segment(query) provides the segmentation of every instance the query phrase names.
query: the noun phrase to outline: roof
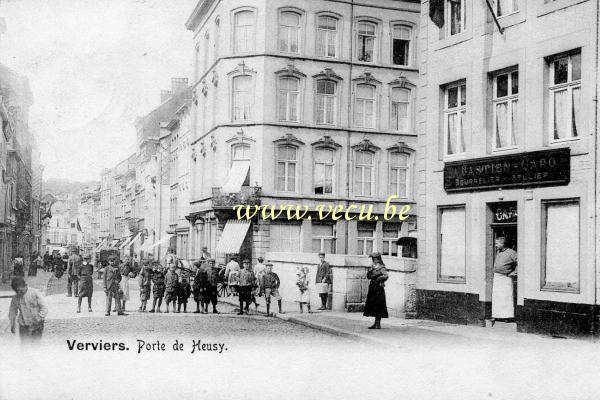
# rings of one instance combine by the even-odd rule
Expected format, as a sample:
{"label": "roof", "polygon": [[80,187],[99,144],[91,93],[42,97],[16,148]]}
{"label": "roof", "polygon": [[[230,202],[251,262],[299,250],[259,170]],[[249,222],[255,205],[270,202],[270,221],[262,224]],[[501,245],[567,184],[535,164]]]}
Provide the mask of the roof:
{"label": "roof", "polygon": [[138,133],[138,140],[143,141],[150,138],[158,138],[160,135],[160,123],[170,121],[175,113],[187,102],[192,98],[192,90],[190,87],[175,94],[152,111],[145,116],[138,118],[136,122],[136,126]]}
{"label": "roof", "polygon": [[197,28],[200,22],[212,5],[214,4],[215,0],[199,0],[196,6],[189,17],[185,24],[187,29],[193,31]]}

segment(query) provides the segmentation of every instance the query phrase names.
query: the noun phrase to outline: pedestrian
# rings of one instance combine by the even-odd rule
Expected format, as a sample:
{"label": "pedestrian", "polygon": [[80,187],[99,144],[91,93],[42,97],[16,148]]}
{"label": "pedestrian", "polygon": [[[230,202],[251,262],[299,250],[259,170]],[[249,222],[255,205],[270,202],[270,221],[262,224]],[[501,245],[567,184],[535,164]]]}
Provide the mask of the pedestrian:
{"label": "pedestrian", "polygon": [[[208,313],[208,306],[209,302],[212,303],[213,309],[213,314],[219,314],[216,307],[217,303],[218,291],[217,287],[219,278],[219,269],[215,265],[215,259],[208,259],[207,277],[207,281],[204,300],[205,304],[205,313]],[[224,267],[221,264],[220,267]]]}
{"label": "pedestrian", "polygon": [[180,279],[177,289],[177,313],[181,312],[181,307],[183,304],[183,312],[186,313],[187,311],[187,303],[189,298],[191,294],[191,287],[188,278],[182,272]]}
{"label": "pedestrian", "polygon": [[208,248],[205,246],[203,246],[201,250],[201,255],[200,260],[206,260],[210,259],[210,253],[208,252]]}
{"label": "pedestrian", "polygon": [[28,272],[28,276],[35,276],[37,275],[37,271],[42,265],[42,259],[39,255],[37,251],[32,254],[29,270]]}
{"label": "pedestrian", "polygon": [[82,264],[82,260],[79,254],[79,250],[77,248],[73,248],[72,253],[67,259],[67,264],[66,268],[67,274],[67,297],[77,296],[78,292],[79,270]]}
{"label": "pedestrian", "polygon": [[169,313],[169,304],[173,302],[173,312],[176,312],[177,292],[177,288],[179,281],[179,277],[175,270],[175,266],[173,257],[167,257],[167,265],[168,271],[165,277],[165,293],[166,313]]}
{"label": "pedestrian", "polygon": [[369,280],[369,285],[363,315],[369,317],[374,317],[375,319],[374,324],[367,329],[381,329],[381,318],[388,318],[388,314],[386,302],[385,289],[385,283],[389,276],[382,259],[381,253],[375,252],[370,255],[372,259],[372,266],[367,273],[367,277]]}
{"label": "pedestrian", "polygon": [[89,254],[83,257],[82,267],[79,270],[79,283],[78,300],[78,304],[77,313],[81,313],[81,305],[83,297],[87,297],[88,305],[88,312],[92,312],[93,279],[93,266],[89,263],[90,259]]}
{"label": "pedestrian", "polygon": [[296,284],[299,290],[298,302],[300,309],[300,313],[303,313],[303,305],[306,305],[308,313],[311,313],[310,303],[309,280],[309,269],[307,266],[299,267],[298,265],[296,275],[297,277]]}
{"label": "pedestrian", "polygon": [[119,271],[121,276],[121,280],[119,284],[120,295],[120,299],[122,303],[121,309],[126,312],[126,302],[130,300],[130,296],[129,279],[132,273],[132,269],[131,260],[127,255],[121,265],[120,264]]}
{"label": "pedestrian", "polygon": [[53,267],[54,273],[56,278],[59,279],[61,278],[64,272],[64,265],[61,257],[59,254],[55,254],[53,258]]}
{"label": "pedestrian", "polygon": [[229,286],[231,294],[235,296],[238,295],[240,266],[236,260],[236,256],[234,255],[227,264],[225,268],[225,278],[228,286]]}
{"label": "pedestrian", "polygon": [[[156,312],[161,313],[161,307],[165,291],[165,275],[162,267],[159,263],[155,261],[154,264],[152,276],[153,288],[152,287],[153,299],[153,308],[148,312],[152,313]],[[158,308],[156,308],[157,302],[158,300]]]}
{"label": "pedestrian", "polygon": [[506,237],[497,237],[495,240],[496,253],[494,261],[494,272],[492,286],[492,318],[491,322],[493,326],[496,321],[509,322],[515,322],[514,307],[513,276],[516,276],[517,260],[517,253],[506,245]]}
{"label": "pedestrian", "polygon": [[139,276],[140,299],[141,303],[138,312],[146,312],[147,302],[150,298],[152,277],[152,272],[149,260],[143,260],[141,270]]}
{"label": "pedestrian", "polygon": [[121,308],[121,304],[119,296],[120,290],[119,285],[121,278],[119,270],[117,266],[117,257],[111,256],[105,269],[103,284],[106,295],[106,316],[110,316],[112,302],[113,298],[117,307],[117,315],[125,315]]}
{"label": "pedestrian", "polygon": [[249,306],[252,301],[252,291],[257,287],[256,280],[254,273],[252,270],[250,260],[246,259],[243,262],[243,268],[240,272],[239,281],[239,285],[238,289],[240,309],[238,314],[243,315],[244,311],[249,315]]}
{"label": "pedestrian", "polygon": [[24,262],[22,254],[18,254],[13,261],[13,276],[16,277],[24,277]]}
{"label": "pedestrian", "polygon": [[[254,273],[259,284],[260,286],[260,283],[265,272],[266,268],[264,264],[264,258],[262,257],[258,257],[258,261],[254,268]],[[259,292],[263,292],[259,286]]]}
{"label": "pedestrian", "polygon": [[48,250],[47,249],[45,253],[43,256],[43,265],[44,269],[46,272],[50,272],[51,270],[51,263],[52,259],[50,255]]}
{"label": "pedestrian", "polygon": [[29,288],[22,275],[12,278],[11,286],[15,293],[11,301],[9,309],[9,318],[11,333],[16,333],[16,322],[19,326],[19,335],[22,342],[35,342],[40,340],[43,332],[44,325],[44,321],[48,313],[48,309],[41,293],[33,288]]}
{"label": "pedestrian", "polygon": [[329,263],[325,261],[325,253],[321,252],[319,254],[320,262],[317,269],[316,277],[315,281],[321,302],[321,306],[318,310],[327,310],[327,302],[332,283],[332,272],[331,267]]}
{"label": "pedestrian", "polygon": [[[208,278],[207,271],[205,267],[205,263],[201,261],[196,261],[194,264],[196,270],[194,278],[192,291],[194,299],[196,303],[196,311],[193,313],[206,313],[204,304],[206,296],[206,287],[208,282]],[[208,306],[208,298],[206,301],[206,309]]]}
{"label": "pedestrian", "polygon": [[265,263],[266,270],[262,277],[262,282],[260,285],[262,288],[265,299],[267,316],[272,316],[270,312],[270,307],[271,297],[275,298],[278,303],[279,314],[283,314],[282,307],[282,298],[279,293],[280,280],[277,274],[273,272],[273,264],[269,262]]}

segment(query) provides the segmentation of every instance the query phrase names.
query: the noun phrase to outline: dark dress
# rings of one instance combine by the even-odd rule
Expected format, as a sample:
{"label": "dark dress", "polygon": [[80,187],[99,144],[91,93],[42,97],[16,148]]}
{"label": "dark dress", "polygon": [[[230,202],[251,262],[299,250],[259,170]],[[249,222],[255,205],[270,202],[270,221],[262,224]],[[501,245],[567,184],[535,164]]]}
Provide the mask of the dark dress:
{"label": "dark dress", "polygon": [[195,302],[202,302],[206,297],[206,290],[208,282],[208,275],[206,269],[203,267],[199,267],[194,278],[192,291]]}
{"label": "dark dress", "polygon": [[139,277],[140,299],[142,301],[146,301],[150,299],[151,287],[151,283],[152,271],[148,268],[142,268]]}
{"label": "dark dress", "polygon": [[92,279],[93,271],[93,267],[90,263],[85,265],[82,265],[79,271],[79,277],[80,279],[79,284],[79,288],[78,297],[92,297],[93,291],[93,277]]}
{"label": "dark dress", "polygon": [[161,271],[155,271],[152,275],[153,286],[153,290],[152,290],[154,299],[155,298],[160,298],[164,297],[165,291],[165,276],[163,272]]}
{"label": "dark dress", "polygon": [[363,315],[369,317],[388,318],[388,314],[385,294],[384,283],[388,278],[388,274],[385,266],[381,265],[370,269],[367,273],[367,277],[370,281]]}

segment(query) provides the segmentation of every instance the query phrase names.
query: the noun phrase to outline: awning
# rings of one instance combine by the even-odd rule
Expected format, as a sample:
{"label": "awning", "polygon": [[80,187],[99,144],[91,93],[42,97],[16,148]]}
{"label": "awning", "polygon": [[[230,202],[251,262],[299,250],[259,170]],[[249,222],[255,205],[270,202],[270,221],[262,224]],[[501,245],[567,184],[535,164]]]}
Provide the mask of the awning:
{"label": "awning", "polygon": [[129,243],[130,246],[134,244],[141,239],[141,236],[142,232],[138,232]]}
{"label": "awning", "polygon": [[412,246],[416,245],[417,241],[417,239],[418,238],[405,236],[398,239],[397,244],[397,245],[404,246]]}
{"label": "awning", "polygon": [[122,249],[129,244],[132,238],[133,237],[127,237],[127,238],[123,240],[123,241],[119,246],[119,247],[117,248]]}
{"label": "awning", "polygon": [[111,248],[116,248],[118,245],[120,241],[120,239],[112,239],[112,241],[110,243],[108,247]]}
{"label": "awning", "polygon": [[229,254],[238,253],[244,240],[250,225],[250,221],[228,220],[223,230],[215,251],[220,254]]}
{"label": "awning", "polygon": [[94,249],[94,252],[98,252],[104,248],[106,244],[106,239],[103,239],[99,245]]}
{"label": "awning", "polygon": [[151,241],[149,237],[148,236],[140,248],[140,251],[145,251],[147,252],[149,247],[152,246],[153,242]]}
{"label": "awning", "polygon": [[169,243],[170,239],[175,235],[170,234],[165,236],[158,241],[151,245],[145,250],[148,251],[160,245],[164,245]]}
{"label": "awning", "polygon": [[222,188],[222,193],[236,193],[240,191],[243,184],[248,174],[250,165],[249,161],[237,161],[233,163],[231,168],[227,179]]}

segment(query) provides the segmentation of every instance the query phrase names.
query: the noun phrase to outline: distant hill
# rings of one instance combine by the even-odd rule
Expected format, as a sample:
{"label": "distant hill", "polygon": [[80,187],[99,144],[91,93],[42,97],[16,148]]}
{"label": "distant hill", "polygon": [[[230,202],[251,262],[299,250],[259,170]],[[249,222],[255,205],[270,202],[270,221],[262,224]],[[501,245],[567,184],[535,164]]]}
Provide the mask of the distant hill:
{"label": "distant hill", "polygon": [[95,181],[83,182],[76,182],[67,180],[52,178],[48,178],[50,179],[44,181],[43,186],[43,191],[44,195],[49,193],[55,195],[63,193],[69,193],[74,194],[79,192],[83,189],[88,187],[92,188],[100,185],[100,182]]}

